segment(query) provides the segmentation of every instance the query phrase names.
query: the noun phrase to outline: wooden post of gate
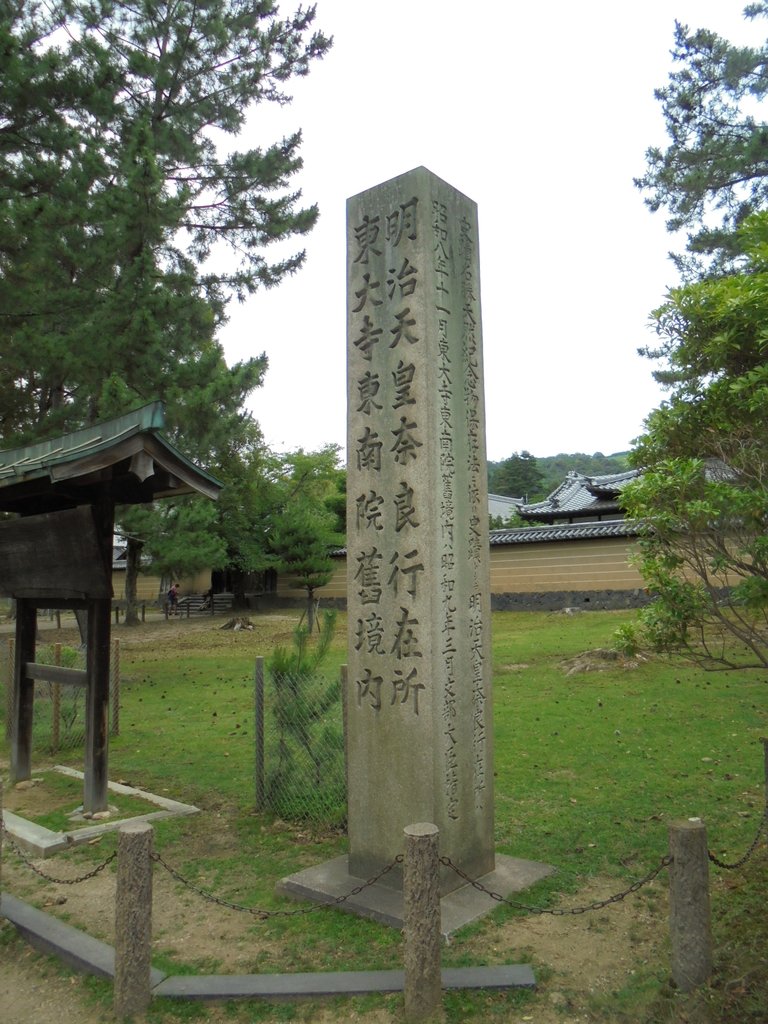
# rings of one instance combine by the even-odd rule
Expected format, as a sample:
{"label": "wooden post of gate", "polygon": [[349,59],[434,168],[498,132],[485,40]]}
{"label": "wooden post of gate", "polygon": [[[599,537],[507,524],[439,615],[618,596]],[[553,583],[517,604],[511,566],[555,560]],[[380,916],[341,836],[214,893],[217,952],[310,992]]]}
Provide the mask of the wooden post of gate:
{"label": "wooden post of gate", "polygon": [[152,827],[148,822],[132,821],[122,825],[118,832],[115,935],[114,1012],[119,1020],[145,1014],[151,999],[152,889]]}
{"label": "wooden post of gate", "polygon": [[404,952],[404,998],[405,1020],[410,1024],[442,1020],[442,1000],[440,950],[441,935],[440,895],[438,849],[439,829],[432,823],[418,823],[405,827],[405,849],[403,870],[404,926],[405,947]]}
{"label": "wooden post of gate", "polygon": [[109,708],[111,599],[88,600],[88,638],[85,746],[84,811],[94,813],[108,809],[108,764]]}
{"label": "wooden post of gate", "polygon": [[764,769],[765,791],[765,801],[768,805],[768,737],[760,738],[764,748]]}
{"label": "wooden post of gate", "polygon": [[712,951],[709,885],[709,865],[706,830],[701,818],[691,818],[687,820],[672,823],[669,830],[671,863],[669,868],[670,890],[670,923],[672,980],[683,993],[691,991],[708,980],[712,969]]}
{"label": "wooden post of gate", "polygon": [[37,625],[37,610],[33,602],[26,599],[17,599],[16,636],[13,681],[13,713],[10,779],[12,783],[31,779],[31,759],[34,689],[34,681],[26,675],[26,664],[35,660],[35,648]]}
{"label": "wooden post of gate", "polygon": [[6,674],[5,679],[6,684],[5,688],[6,700],[5,734],[6,740],[10,740],[12,735],[14,707],[13,701],[14,693],[14,673],[15,651],[15,641],[14,637],[9,637],[7,648]]}
{"label": "wooden post of gate", "polygon": [[114,638],[112,644],[111,673],[110,695],[111,715],[111,725],[110,734],[113,736],[119,736],[120,720],[120,700],[121,678],[120,655],[120,642],[119,638]]}

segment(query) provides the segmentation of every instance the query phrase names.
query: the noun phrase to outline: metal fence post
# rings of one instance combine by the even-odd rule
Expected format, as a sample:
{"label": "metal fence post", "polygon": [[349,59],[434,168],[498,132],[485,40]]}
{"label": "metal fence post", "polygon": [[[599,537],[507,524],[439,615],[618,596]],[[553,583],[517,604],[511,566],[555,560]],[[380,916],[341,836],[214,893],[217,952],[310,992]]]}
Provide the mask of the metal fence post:
{"label": "metal fence post", "polygon": [[118,831],[115,942],[114,1012],[118,1020],[143,1015],[149,1007],[151,996],[152,892],[152,826],[146,822],[134,821],[123,824]]}
{"label": "metal fence post", "polygon": [[669,869],[670,891],[670,926],[672,973],[673,981],[682,992],[691,991],[706,981],[712,971],[712,951],[709,885],[709,862],[705,824],[699,817],[672,823],[669,830],[671,863]]}
{"label": "metal fence post", "polygon": [[405,848],[403,870],[404,923],[404,998],[405,1020],[410,1023],[442,1020],[441,964],[440,959],[441,929],[438,850],[439,829],[432,823],[416,823],[405,828]]}
{"label": "metal fence post", "polygon": [[265,801],[265,788],[264,765],[265,760],[264,747],[264,661],[263,657],[258,657],[255,664],[254,723],[255,783],[255,805],[257,810],[263,810]]}

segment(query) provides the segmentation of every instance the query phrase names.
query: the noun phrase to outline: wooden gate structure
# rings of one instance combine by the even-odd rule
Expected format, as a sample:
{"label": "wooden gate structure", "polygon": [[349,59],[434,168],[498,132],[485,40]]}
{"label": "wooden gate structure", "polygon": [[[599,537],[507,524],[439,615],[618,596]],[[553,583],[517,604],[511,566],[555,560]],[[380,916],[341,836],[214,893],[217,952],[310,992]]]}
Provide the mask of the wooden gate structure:
{"label": "wooden gate structure", "polygon": [[[91,813],[107,810],[109,669],[112,588],[111,575],[115,506],[149,503],[157,499],[197,493],[217,500],[222,484],[188,460],[159,432],[164,425],[164,407],[157,401],[111,421],[17,449],[0,451],[0,512],[14,513],[16,517],[0,524],[0,594],[17,600],[11,734],[11,782],[30,779],[35,679],[42,679],[86,686],[86,711],[83,808]],[[37,613],[39,608],[70,609],[87,614],[86,666],[85,671],[35,664]]]}

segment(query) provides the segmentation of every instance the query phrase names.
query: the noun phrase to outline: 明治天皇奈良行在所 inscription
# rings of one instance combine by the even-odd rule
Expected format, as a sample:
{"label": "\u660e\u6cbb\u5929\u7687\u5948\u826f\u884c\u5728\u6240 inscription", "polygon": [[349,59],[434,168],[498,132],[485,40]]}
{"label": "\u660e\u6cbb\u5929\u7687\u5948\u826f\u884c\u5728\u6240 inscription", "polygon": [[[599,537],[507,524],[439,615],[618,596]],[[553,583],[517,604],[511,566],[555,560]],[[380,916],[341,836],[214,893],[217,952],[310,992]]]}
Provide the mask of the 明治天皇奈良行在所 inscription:
{"label": "\u660e\u6cbb\u5929\u7687\u5948\u826f\u884c\u5728\u6240 inscription", "polygon": [[[350,873],[367,878],[400,851],[403,827],[415,821],[432,821],[439,827],[441,848],[457,866],[476,877],[494,868],[487,509],[477,217],[475,203],[424,168],[416,169],[348,200],[348,592],[349,638],[347,687]],[[463,883],[448,870],[441,881],[446,890]]]}

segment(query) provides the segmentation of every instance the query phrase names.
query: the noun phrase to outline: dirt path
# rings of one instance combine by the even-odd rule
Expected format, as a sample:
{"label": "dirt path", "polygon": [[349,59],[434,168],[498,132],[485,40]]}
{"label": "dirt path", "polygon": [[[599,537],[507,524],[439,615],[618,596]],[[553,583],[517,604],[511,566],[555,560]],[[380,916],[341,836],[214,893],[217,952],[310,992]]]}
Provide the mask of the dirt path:
{"label": "dirt path", "polygon": [[4,942],[13,930],[7,922],[0,922],[0,940],[2,951],[0,962],[0,1018],[4,1024],[61,1024],[61,1020],[69,1020],[78,1024],[100,1024],[114,1019],[107,1013],[100,1011],[84,993],[82,979],[74,975],[66,977],[56,963],[40,956],[20,941]]}

